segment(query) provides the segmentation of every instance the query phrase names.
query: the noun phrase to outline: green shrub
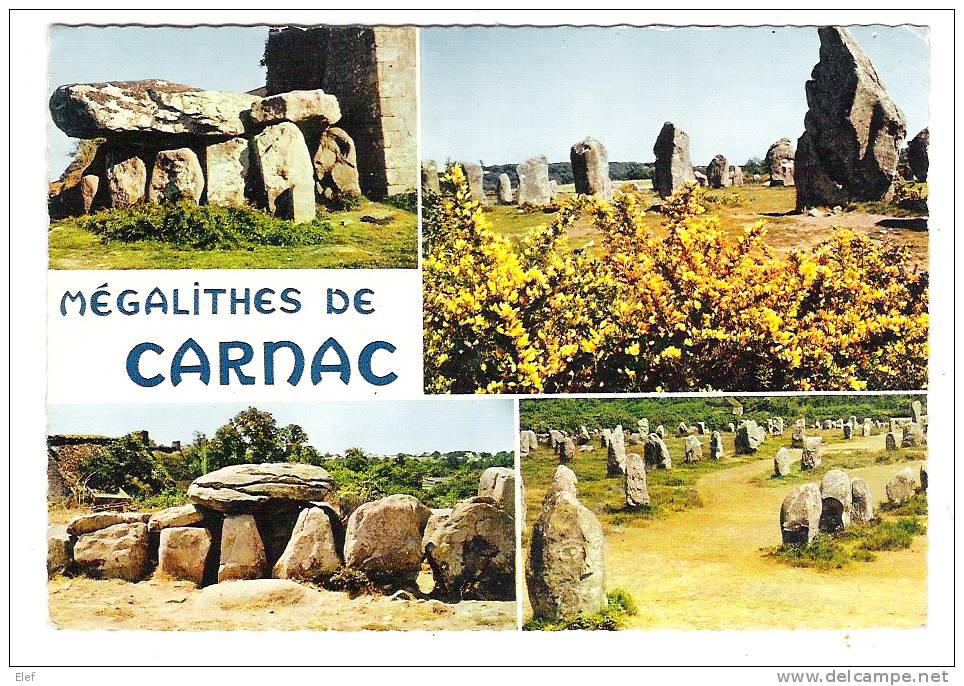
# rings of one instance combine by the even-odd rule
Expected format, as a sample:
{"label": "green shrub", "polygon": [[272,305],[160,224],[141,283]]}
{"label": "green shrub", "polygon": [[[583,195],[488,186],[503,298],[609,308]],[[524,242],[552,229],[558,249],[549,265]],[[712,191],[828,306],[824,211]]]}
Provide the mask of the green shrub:
{"label": "green shrub", "polygon": [[339,567],[337,571],[325,579],[319,580],[320,585],[327,590],[346,592],[351,599],[363,594],[371,595],[377,593],[377,589],[365,573],[359,570],[346,567]]}
{"label": "green shrub", "polygon": [[895,520],[883,520],[868,528],[860,538],[859,549],[867,551],[885,551],[905,549],[910,547],[914,536],[923,535],[926,531],[926,525],[915,517],[900,517]]}
{"label": "green shrub", "polygon": [[636,602],[626,590],[617,589],[607,594],[608,606],[596,613],[563,620],[531,619],[522,626],[524,631],[550,631],[593,630],[616,631],[625,628],[627,618],[636,615],[638,611]]}
{"label": "green shrub", "polygon": [[113,242],[158,241],[186,248],[203,249],[226,249],[260,245],[280,247],[306,246],[324,244],[331,230],[329,222],[317,216],[312,222],[294,224],[250,207],[224,207],[213,205],[198,205],[189,201],[164,204],[146,204],[105,210],[90,216],[72,218],[65,221],[99,236],[105,244]]}
{"label": "green shrub", "polygon": [[897,516],[926,516],[928,513],[928,508],[926,492],[918,492],[912,496],[910,500],[900,505],[896,505],[890,502],[883,502],[880,507],[881,511]]}
{"label": "green shrub", "polygon": [[818,535],[807,545],[781,544],[768,554],[794,567],[809,567],[823,570],[838,569],[842,568],[852,560],[849,550],[838,540],[830,536]]}
{"label": "green shrub", "polygon": [[418,208],[418,193],[414,192],[402,193],[389,196],[384,199],[384,203],[392,206],[407,212],[416,213]]}

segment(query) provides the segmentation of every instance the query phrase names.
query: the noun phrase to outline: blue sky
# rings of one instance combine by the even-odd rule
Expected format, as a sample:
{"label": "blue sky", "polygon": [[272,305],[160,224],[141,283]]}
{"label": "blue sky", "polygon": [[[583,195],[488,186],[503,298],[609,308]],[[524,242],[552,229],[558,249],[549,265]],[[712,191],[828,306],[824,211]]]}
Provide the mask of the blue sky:
{"label": "blue sky", "polygon": [[[387,454],[463,450],[486,452],[513,450],[515,445],[514,408],[512,400],[439,398],[403,401],[330,402],[318,403],[257,403],[255,407],[272,413],[280,425],[299,424],[309,435],[310,443],[322,452],[341,453],[351,447],[359,447],[370,453]],[[229,419],[247,407],[249,403],[222,403],[218,404],[154,404],[56,405],[48,407],[48,433],[53,434],[72,434],[120,436],[136,430],[148,429],[154,441],[167,445],[174,440],[190,443],[196,430],[210,436]]]}
{"label": "blue sky", "polygon": [[[819,57],[819,40],[815,27],[695,28],[433,28],[421,30],[422,154],[423,158],[481,160],[488,164],[518,162],[542,152],[552,161],[568,161],[569,147],[589,134],[607,145],[610,161],[652,161],[652,146],[664,121],[674,121],[690,134],[693,164],[705,164],[718,152],[737,164],[753,156],[763,156],[771,143],[785,135],[795,141],[802,131],[806,104],[804,85]],[[929,49],[924,28],[872,26],[851,30],[874,64],[890,93],[907,118],[909,138],[928,125]]]}
{"label": "blue sky", "polygon": [[[265,86],[265,69],[261,64],[268,27],[224,27],[214,28],[72,27],[54,26],[50,32],[48,93],[63,84],[89,82],[135,80],[158,78],[207,89],[244,92]],[[56,179],[67,165],[71,142],[48,118],[50,149],[50,179]]]}

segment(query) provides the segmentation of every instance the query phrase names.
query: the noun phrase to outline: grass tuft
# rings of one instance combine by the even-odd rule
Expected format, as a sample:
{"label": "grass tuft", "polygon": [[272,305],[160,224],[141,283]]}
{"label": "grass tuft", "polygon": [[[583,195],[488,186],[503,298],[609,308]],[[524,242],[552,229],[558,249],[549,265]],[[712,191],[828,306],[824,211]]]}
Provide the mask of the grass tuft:
{"label": "grass tuft", "polygon": [[594,614],[568,619],[557,620],[539,619],[532,618],[523,625],[523,631],[556,631],[589,630],[617,631],[625,628],[627,619],[639,613],[637,603],[630,593],[622,589],[615,589],[607,594],[608,602],[607,607]]}

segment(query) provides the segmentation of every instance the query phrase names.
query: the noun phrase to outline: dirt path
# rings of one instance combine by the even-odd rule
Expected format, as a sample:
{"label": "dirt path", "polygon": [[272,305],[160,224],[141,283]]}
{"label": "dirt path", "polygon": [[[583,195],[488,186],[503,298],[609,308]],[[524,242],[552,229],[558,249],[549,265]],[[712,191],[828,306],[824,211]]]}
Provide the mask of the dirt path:
{"label": "dirt path", "polygon": [[263,589],[245,591],[241,586],[259,582],[233,582],[197,589],[191,583],[156,579],[135,583],[113,580],[57,577],[49,582],[50,620],[61,629],[188,631],[225,630],[334,630],[343,631],[370,630],[514,630],[516,626],[515,602],[471,601],[449,604],[436,601],[394,600],[381,596],[366,596],[350,599],[347,594],[325,591],[287,582],[291,587],[267,594]]}
{"label": "dirt path", "polygon": [[[705,506],[673,515],[644,528],[607,531],[607,587],[629,589],[641,607],[630,628],[645,629],[845,629],[922,626],[927,620],[927,541],[921,536],[908,550],[879,553],[875,561],[828,572],[791,567],[766,557],[759,549],[780,544],[779,508],[790,487],[765,487],[752,483],[755,478],[773,469],[770,459],[753,463],[716,472],[701,480],[697,487]],[[865,477],[878,500],[883,496],[885,483],[900,469],[910,465],[916,472],[919,462],[856,468],[848,473]],[[825,447],[826,454],[836,449],[883,448],[883,435]]]}

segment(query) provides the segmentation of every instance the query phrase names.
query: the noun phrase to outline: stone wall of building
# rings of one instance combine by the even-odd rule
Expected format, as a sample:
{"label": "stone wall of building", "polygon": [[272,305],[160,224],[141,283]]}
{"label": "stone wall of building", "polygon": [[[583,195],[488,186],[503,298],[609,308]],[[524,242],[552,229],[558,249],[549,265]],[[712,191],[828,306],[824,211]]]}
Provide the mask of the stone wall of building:
{"label": "stone wall of building", "polygon": [[417,31],[412,27],[344,27],[285,27],[270,30],[265,52],[268,94],[320,88],[338,98],[343,114],[340,125],[355,140],[361,189],[369,197],[382,197],[415,190],[418,183],[416,69]]}

